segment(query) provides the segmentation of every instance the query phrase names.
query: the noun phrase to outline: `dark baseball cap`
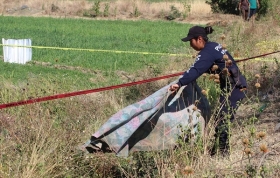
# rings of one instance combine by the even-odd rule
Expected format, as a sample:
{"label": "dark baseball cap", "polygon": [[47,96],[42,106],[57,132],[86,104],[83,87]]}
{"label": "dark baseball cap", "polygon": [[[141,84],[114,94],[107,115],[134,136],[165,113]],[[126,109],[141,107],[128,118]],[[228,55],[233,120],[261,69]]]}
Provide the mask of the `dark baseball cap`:
{"label": "dark baseball cap", "polygon": [[184,42],[185,42],[189,41],[194,38],[199,37],[197,36],[207,37],[207,34],[205,28],[200,26],[193,26],[191,29],[190,27],[187,37],[180,39]]}

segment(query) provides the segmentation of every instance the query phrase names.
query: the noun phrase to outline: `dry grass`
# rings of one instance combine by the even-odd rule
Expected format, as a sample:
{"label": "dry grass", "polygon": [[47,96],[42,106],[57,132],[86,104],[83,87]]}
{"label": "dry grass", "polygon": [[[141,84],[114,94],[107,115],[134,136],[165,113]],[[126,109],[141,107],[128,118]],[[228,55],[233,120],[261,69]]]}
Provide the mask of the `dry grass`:
{"label": "dry grass", "polygon": [[[94,177],[94,175],[113,177],[117,168],[128,177],[136,177],[139,168],[136,162],[126,160],[120,160],[113,155],[102,154],[82,156],[77,154],[76,146],[84,141],[105,122],[107,118],[132,102],[124,100],[128,94],[134,95],[130,88],[116,90],[45,103],[31,105],[4,110],[0,110],[0,137],[1,141],[0,148],[0,177]],[[248,101],[238,109],[237,121],[232,128],[232,136],[230,140],[232,148],[230,157],[219,156],[211,157],[204,152],[212,141],[212,134],[205,138],[202,149],[195,146],[189,146],[176,152],[170,152],[167,156],[159,152],[152,154],[157,167],[150,167],[144,164],[145,158],[140,160],[142,168],[147,172],[157,169],[159,177],[250,177],[246,171],[249,165],[253,165],[255,170],[260,171],[259,167],[262,163],[267,170],[264,177],[279,177],[280,149],[280,132],[274,131],[275,125],[279,120],[279,94],[275,92],[270,97],[275,100],[268,101],[269,107],[262,113],[256,112],[261,103],[257,103],[254,74],[263,72],[262,76],[261,85],[265,87],[261,90],[271,89],[271,83],[265,83],[264,78],[272,78],[279,82],[279,66],[275,63],[269,63],[257,61],[248,61],[241,68],[248,77],[250,85],[248,91]],[[240,18],[232,24],[225,25],[223,33],[228,37],[222,43],[231,44],[232,49],[228,49],[235,55],[248,57],[273,50],[279,50],[278,39],[279,28],[265,28],[268,27],[275,27],[276,19],[269,18],[263,21],[256,22],[254,26],[252,24],[243,22]],[[8,13],[8,9],[19,8],[24,4],[33,9],[39,9],[35,15],[43,15],[60,13],[60,15],[70,14],[75,15],[79,12],[92,6],[86,1],[47,1],[37,0],[15,1],[1,0],[0,5],[3,14]],[[148,4],[142,1],[135,1],[137,6],[141,12],[151,18],[159,14],[163,10],[168,12],[171,8],[169,3]],[[166,74],[173,73],[184,70],[192,63],[193,59],[177,58],[172,57],[170,65],[162,66]],[[192,5],[190,17],[196,19],[196,22],[202,22],[201,17],[209,16],[211,8],[203,3],[195,1]],[[142,96],[136,96],[134,100],[139,100],[152,93],[161,86],[166,85],[170,81],[163,80],[150,84],[135,87]],[[117,6],[119,18],[128,18],[128,14],[133,11],[134,4],[130,1],[118,0],[110,5],[113,10]],[[253,155],[249,157],[244,153],[244,146],[242,142],[243,138],[251,138]],[[14,92],[14,97],[18,96],[17,91],[12,84],[4,83],[3,88]],[[259,147],[261,143],[266,143],[269,150],[268,154],[261,152]],[[150,78],[152,73],[148,70],[134,75]],[[256,134],[260,131],[265,131],[267,135],[265,139],[257,139]],[[184,170],[187,165],[194,171],[191,175],[184,174]],[[60,8],[61,12],[51,12],[52,3]],[[210,37],[214,41],[221,42],[219,38],[220,34]],[[173,4],[179,9],[183,10],[183,4]],[[254,116],[258,117],[258,121],[251,121]],[[279,85],[274,89],[273,91],[279,91]],[[272,43],[261,43],[266,40]],[[219,16],[211,15],[213,19]],[[186,52],[192,54],[193,50]],[[154,177],[152,174],[146,177]],[[278,55],[273,56],[279,59]],[[264,69],[266,65],[269,69]]]}
{"label": "dry grass", "polygon": [[[50,15],[65,16],[81,16],[84,10],[92,8],[94,3],[90,3],[85,0],[72,1],[72,0],[61,1],[49,0],[44,1],[42,0],[33,0],[17,1],[13,1],[1,0],[0,5],[2,14],[17,14],[26,15],[21,9],[24,5],[29,7],[29,15],[32,15],[32,11],[34,16]],[[151,19],[156,19],[163,13],[168,13],[171,6],[175,6],[180,12],[184,12],[185,8],[183,3],[174,2],[174,3],[167,2],[151,3],[146,2],[142,0],[131,1],[129,0],[117,0],[109,3],[110,9],[109,9],[111,16],[118,19],[122,19],[131,18],[130,14],[134,12],[136,7],[140,13],[142,18]],[[202,1],[195,1],[188,3],[191,7],[190,16],[194,17],[208,16],[211,12],[210,6]],[[105,6],[104,2],[100,4],[100,11],[104,11]],[[59,8],[59,10],[52,11],[53,5]]]}

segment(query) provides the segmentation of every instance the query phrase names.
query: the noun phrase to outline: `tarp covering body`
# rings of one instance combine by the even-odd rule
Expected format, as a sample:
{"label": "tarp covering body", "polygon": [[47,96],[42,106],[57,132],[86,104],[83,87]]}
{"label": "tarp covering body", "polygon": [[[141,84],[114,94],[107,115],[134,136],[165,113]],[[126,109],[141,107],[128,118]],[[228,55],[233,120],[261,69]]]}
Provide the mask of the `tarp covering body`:
{"label": "tarp covering body", "polygon": [[[106,143],[110,148],[113,151],[119,156],[128,156],[130,152],[137,151],[161,150],[173,148],[177,142],[178,136],[182,134],[182,129],[179,129],[179,127],[192,130],[190,131],[196,134],[199,124],[203,129],[204,125],[204,117],[210,117],[210,108],[207,99],[201,94],[201,90],[195,82],[194,82],[185,87],[182,87],[178,93],[171,94],[168,90],[170,85],[167,85],[146,98],[138,102],[128,106],[118,112],[109,118],[92,136],[95,140],[90,139],[82,146],[85,148],[91,144],[98,143],[93,141],[100,140]],[[199,100],[197,107],[200,110],[193,110],[195,100]]]}

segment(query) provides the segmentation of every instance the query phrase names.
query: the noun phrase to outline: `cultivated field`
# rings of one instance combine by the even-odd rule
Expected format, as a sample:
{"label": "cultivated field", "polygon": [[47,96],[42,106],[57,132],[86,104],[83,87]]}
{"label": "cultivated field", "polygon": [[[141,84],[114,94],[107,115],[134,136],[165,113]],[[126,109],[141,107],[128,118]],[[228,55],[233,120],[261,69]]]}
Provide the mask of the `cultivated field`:
{"label": "cultivated field", "polygon": [[[228,49],[237,60],[280,50],[279,36],[280,28],[278,0],[270,0],[273,5],[269,13],[254,23],[242,21],[241,17],[236,15],[212,14],[209,6],[202,1],[135,1],[123,0],[100,2],[100,9],[96,8],[97,4],[93,1],[70,1],[32,0],[18,1],[0,0],[0,23],[0,37],[7,39],[32,39],[32,61],[23,65],[0,62],[1,75],[0,100],[1,104],[76,91],[86,90],[142,80],[184,71],[193,63],[194,52],[187,43],[183,43],[179,40],[186,35],[191,24],[212,25],[216,31],[209,36],[211,40],[226,44]],[[118,89],[59,99],[2,109],[0,111],[0,177],[148,177],[280,177],[280,166],[279,95],[279,53],[271,55],[238,63],[249,82],[246,99],[242,103],[236,115],[236,122],[231,125],[231,154],[227,158],[219,155],[210,158],[208,151],[213,143],[213,125],[209,125],[209,134],[195,144],[185,144],[181,149],[155,152],[136,152],[125,159],[117,157],[113,154],[81,154],[76,147],[85,141],[112,115],[121,109],[148,96],[162,87],[177,79],[176,77]],[[218,107],[217,98],[220,91],[216,83],[202,77],[197,80],[201,87],[208,91],[208,97],[213,111]],[[260,88],[255,88],[255,83],[260,83]],[[2,50],[0,48],[0,58],[3,59]],[[224,41],[219,37],[226,35]],[[256,73],[261,78],[255,78]]]}

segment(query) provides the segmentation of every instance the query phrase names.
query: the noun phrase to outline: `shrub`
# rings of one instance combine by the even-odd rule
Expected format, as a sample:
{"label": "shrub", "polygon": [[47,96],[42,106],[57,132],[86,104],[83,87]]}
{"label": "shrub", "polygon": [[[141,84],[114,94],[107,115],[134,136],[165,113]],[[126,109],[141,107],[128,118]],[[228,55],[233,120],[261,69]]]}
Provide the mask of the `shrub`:
{"label": "shrub", "polygon": [[91,14],[91,16],[95,17],[100,16],[100,1],[96,1],[95,3],[94,1],[94,4],[92,8],[92,9],[94,13],[95,14]]}
{"label": "shrub", "polygon": [[270,5],[271,8],[271,5],[270,0],[259,0],[260,6],[260,8],[258,10],[258,17],[265,16],[267,13]]}
{"label": "shrub", "polygon": [[[238,4],[239,0],[206,0],[206,3],[210,5],[213,13],[217,13],[234,14],[239,14],[238,8]],[[260,4],[260,8],[258,10],[258,15],[266,15],[268,11],[269,5],[271,0],[259,0]]]}
{"label": "shrub", "polygon": [[211,7],[212,12],[215,13],[219,13],[221,12],[227,14],[237,14],[238,12],[238,4],[239,0],[206,0],[206,3],[210,5]]}
{"label": "shrub", "polygon": [[177,18],[181,17],[181,13],[173,4],[170,8],[170,12],[168,16],[166,16],[166,19],[169,20],[173,20]]}
{"label": "shrub", "polygon": [[109,14],[109,10],[110,6],[109,3],[105,3],[105,6],[103,15],[104,17],[108,17],[110,13]]}

